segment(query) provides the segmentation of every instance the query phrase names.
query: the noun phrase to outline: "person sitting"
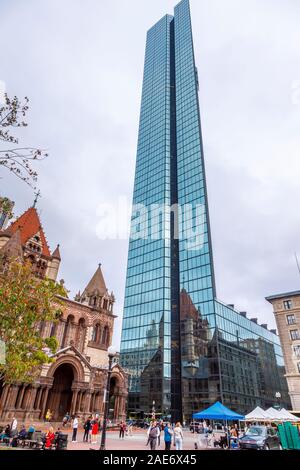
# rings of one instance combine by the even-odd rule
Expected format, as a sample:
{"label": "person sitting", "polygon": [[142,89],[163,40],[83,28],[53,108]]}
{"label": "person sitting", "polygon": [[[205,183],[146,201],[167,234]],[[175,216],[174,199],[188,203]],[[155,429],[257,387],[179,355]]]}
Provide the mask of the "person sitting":
{"label": "person sitting", "polygon": [[0,442],[5,442],[9,441],[9,440],[11,433],[11,429],[10,424],[7,424],[5,428],[3,430],[0,435]]}
{"label": "person sitting", "polygon": [[34,425],[30,425],[27,432],[27,438],[28,440],[32,440],[33,435],[35,431],[35,429]]}
{"label": "person sitting", "polygon": [[223,449],[228,447],[228,443],[227,436],[225,435],[221,435],[219,439],[214,441],[214,447],[219,447]]}
{"label": "person sitting", "polygon": [[51,449],[55,439],[55,435],[54,432],[53,427],[50,427],[47,433],[46,432],[45,440],[44,449],[47,450]]}
{"label": "person sitting", "polygon": [[10,443],[10,446],[13,447],[18,447],[19,441],[18,437],[16,434],[13,438],[12,436],[12,439]]}
{"label": "person sitting", "polygon": [[27,437],[27,432],[25,427],[24,424],[18,434],[18,439],[21,440],[25,440]]}
{"label": "person sitting", "polygon": [[62,432],[60,428],[59,427],[55,433],[55,437],[54,442],[56,450],[58,450],[59,444],[60,439],[63,433]]}

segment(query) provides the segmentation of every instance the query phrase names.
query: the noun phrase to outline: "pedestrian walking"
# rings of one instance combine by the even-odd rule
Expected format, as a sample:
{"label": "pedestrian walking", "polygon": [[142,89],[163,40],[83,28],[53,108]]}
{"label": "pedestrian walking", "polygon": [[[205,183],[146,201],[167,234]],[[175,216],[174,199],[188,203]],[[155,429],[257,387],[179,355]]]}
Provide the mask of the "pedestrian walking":
{"label": "pedestrian walking", "polygon": [[150,446],[151,450],[155,450],[157,445],[158,439],[158,438],[160,435],[160,431],[157,425],[157,422],[155,421],[152,423],[151,423],[149,428],[147,432],[148,438],[147,446],[150,442]]}
{"label": "pedestrian walking", "polygon": [[92,425],[91,438],[91,442],[92,444],[96,444],[97,443],[97,439],[99,431],[99,423],[97,419],[94,419]]}
{"label": "pedestrian walking", "polygon": [[64,417],[62,422],[62,426],[64,427],[69,423],[70,419],[70,417],[69,412],[67,412]]}
{"label": "pedestrian walking", "polygon": [[161,441],[161,435],[162,427],[162,423],[160,420],[157,424],[158,431],[157,446],[160,447]]}
{"label": "pedestrian walking", "polygon": [[88,417],[84,424],[84,431],[83,442],[88,442],[89,434],[90,429],[92,425],[91,422],[91,417],[92,416]]}
{"label": "pedestrian walking", "polygon": [[75,414],[73,421],[72,427],[73,429],[72,442],[77,442],[77,438],[78,424],[78,419],[76,415]]}
{"label": "pedestrian walking", "polygon": [[120,438],[124,439],[125,435],[126,427],[126,423],[123,421],[121,421],[119,429],[119,438],[122,439]]}
{"label": "pedestrian walking", "polygon": [[166,451],[170,451],[171,450],[171,446],[172,440],[173,432],[170,426],[170,423],[166,423],[166,425],[164,429],[164,433],[165,449]]}
{"label": "pedestrian walking", "polygon": [[174,443],[176,447],[176,450],[182,450],[183,442],[183,435],[182,428],[180,422],[177,422],[175,427],[174,430]]}
{"label": "pedestrian walking", "polygon": [[130,420],[128,424],[128,436],[132,437],[133,435],[133,422]]}

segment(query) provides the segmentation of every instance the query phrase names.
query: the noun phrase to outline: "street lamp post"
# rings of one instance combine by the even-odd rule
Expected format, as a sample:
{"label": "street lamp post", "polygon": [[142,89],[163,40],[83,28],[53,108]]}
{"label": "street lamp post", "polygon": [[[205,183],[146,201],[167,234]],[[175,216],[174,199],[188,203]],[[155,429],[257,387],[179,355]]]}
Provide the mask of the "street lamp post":
{"label": "street lamp post", "polygon": [[115,355],[115,351],[111,348],[109,348],[108,353],[109,362],[108,369],[107,380],[107,384],[104,397],[104,408],[103,425],[102,430],[100,450],[105,450],[106,436],[107,422],[109,410],[109,399],[110,385],[110,381],[112,370],[112,363]]}
{"label": "street lamp post", "polygon": [[275,395],[275,397],[277,401],[277,405],[278,409],[282,408],[280,406],[281,393],[280,392],[276,392]]}
{"label": "street lamp post", "polygon": [[155,400],[153,400],[152,407],[152,420],[155,420],[155,412],[156,414],[155,405]]}

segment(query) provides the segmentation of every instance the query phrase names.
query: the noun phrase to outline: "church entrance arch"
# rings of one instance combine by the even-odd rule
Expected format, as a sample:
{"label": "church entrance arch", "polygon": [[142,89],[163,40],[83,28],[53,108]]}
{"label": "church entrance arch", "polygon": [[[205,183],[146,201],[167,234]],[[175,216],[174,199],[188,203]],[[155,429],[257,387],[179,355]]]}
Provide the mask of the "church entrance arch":
{"label": "church entrance arch", "polygon": [[68,364],[62,364],[54,371],[54,379],[52,388],[50,389],[49,396],[46,409],[51,411],[53,420],[58,421],[62,420],[66,413],[71,411],[72,395],[73,397],[72,386],[74,378],[74,370],[72,365]]}

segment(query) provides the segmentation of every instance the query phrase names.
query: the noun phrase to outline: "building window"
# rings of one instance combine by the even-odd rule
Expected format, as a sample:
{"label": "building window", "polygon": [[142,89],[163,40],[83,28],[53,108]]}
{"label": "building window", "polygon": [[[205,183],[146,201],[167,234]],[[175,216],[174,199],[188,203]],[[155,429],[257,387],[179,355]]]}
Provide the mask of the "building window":
{"label": "building window", "polygon": [[300,362],[297,363],[298,371],[300,374]]}
{"label": "building window", "polygon": [[285,301],[283,303],[285,311],[286,310],[291,310],[292,308],[292,301],[290,300]]}
{"label": "building window", "polygon": [[292,340],[298,340],[300,339],[300,335],[299,330],[290,330],[290,336]]}
{"label": "building window", "polygon": [[103,331],[102,338],[102,345],[108,346],[109,338],[109,330],[107,326],[106,325]]}
{"label": "building window", "polygon": [[294,352],[296,357],[299,358],[300,358],[300,345],[296,345],[298,346],[294,346]]}
{"label": "building window", "polygon": [[98,323],[94,326],[93,330],[92,339],[93,342],[97,342],[99,341],[100,333],[100,326]]}
{"label": "building window", "polygon": [[292,315],[288,315],[286,316],[287,322],[288,325],[292,325],[296,323],[296,319],[294,314],[290,314]]}

